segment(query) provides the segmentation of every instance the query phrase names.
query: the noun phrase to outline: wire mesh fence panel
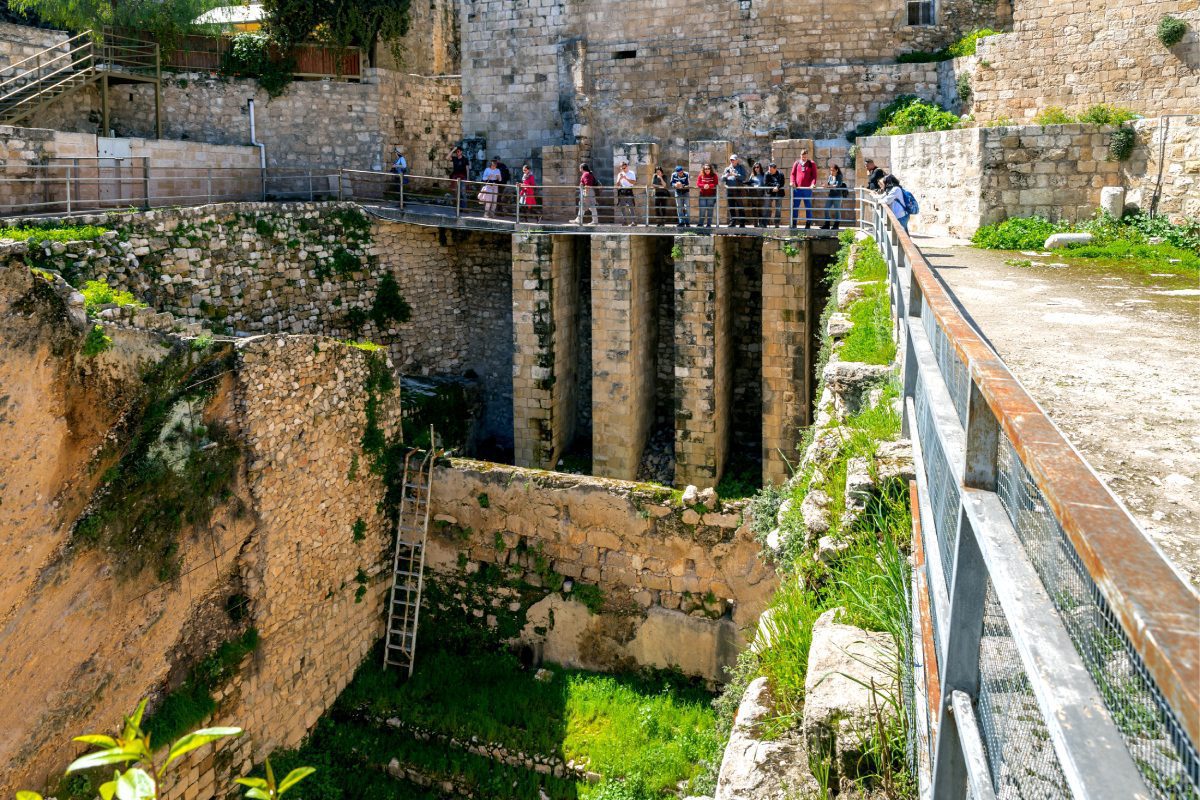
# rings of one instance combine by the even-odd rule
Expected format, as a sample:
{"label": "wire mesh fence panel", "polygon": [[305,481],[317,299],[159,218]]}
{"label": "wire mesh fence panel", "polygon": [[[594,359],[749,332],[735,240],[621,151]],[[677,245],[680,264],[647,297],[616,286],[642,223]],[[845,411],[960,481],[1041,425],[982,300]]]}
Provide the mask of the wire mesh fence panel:
{"label": "wire mesh fence panel", "polygon": [[936,424],[924,375],[919,374],[914,395],[914,402],[919,439],[926,472],[926,478],[936,530],[929,533],[936,542],[943,567],[947,595],[950,590],[953,578],[953,560],[954,546],[960,502],[960,494],[957,477],[952,469],[935,428]]}
{"label": "wire mesh fence panel", "polygon": [[980,687],[977,699],[978,718],[991,773],[993,788],[999,800],[1045,800],[1072,797],[1040,709],[1034,696],[1006,618],[989,578],[985,602],[982,636],[979,649],[979,669]]}
{"label": "wire mesh fence panel", "polygon": [[967,414],[967,387],[969,380],[966,366],[959,358],[949,340],[938,324],[933,313],[924,303],[922,297],[922,324],[944,380],[962,425],[966,426]]}
{"label": "wire mesh fence panel", "polygon": [[1180,722],[1149,677],[1144,664],[1098,590],[1007,436],[1002,436],[999,448],[998,494],[1046,590],[1057,609],[1080,656],[1097,685],[1145,781],[1156,797],[1174,800],[1195,800],[1200,797],[1200,757],[1184,733]]}

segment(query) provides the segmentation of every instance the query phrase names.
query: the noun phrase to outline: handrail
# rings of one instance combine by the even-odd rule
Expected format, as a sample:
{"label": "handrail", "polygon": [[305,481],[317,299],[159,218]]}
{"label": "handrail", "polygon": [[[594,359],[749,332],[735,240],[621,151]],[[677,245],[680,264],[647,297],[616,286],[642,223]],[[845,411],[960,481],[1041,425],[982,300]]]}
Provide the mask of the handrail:
{"label": "handrail", "polygon": [[886,209],[925,301],[975,383],[1074,546],[1087,571],[1101,591],[1168,703],[1180,716],[1193,742],[1200,742],[1200,637],[1196,629],[1200,613],[1200,595],[1173,568],[1131,515],[961,313],[927,260],[896,220],[890,208]]}
{"label": "handrail", "polygon": [[[46,76],[57,74],[64,69],[71,68],[94,57],[92,42],[87,42],[79,47],[63,52],[51,59],[41,63],[33,69],[27,70],[0,83],[0,96],[4,95],[4,87],[17,82],[31,75],[36,77],[32,80],[23,82],[16,88],[20,88]],[[56,62],[86,50],[87,55],[49,73],[42,72],[44,68]]]}
{"label": "handrail", "polygon": [[91,31],[74,35],[63,42],[38,52],[20,61],[9,64],[5,69],[14,69],[27,62],[37,60],[43,55],[50,52],[58,50],[62,47],[85,37],[91,38]]}

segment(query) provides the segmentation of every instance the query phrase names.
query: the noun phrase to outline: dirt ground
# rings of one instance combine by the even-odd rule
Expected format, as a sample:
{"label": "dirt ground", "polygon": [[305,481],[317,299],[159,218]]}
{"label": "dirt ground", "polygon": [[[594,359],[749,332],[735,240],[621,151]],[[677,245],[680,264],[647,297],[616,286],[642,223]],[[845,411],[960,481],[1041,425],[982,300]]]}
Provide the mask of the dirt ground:
{"label": "dirt ground", "polygon": [[[987,340],[1158,545],[1195,586],[1200,585],[1200,315],[1200,282],[1193,276],[1146,275],[1129,269],[1072,263],[1067,267],[1054,255],[981,252],[955,240],[914,237],[918,245]],[[1006,259],[1034,262],[1030,265],[1006,265]]]}

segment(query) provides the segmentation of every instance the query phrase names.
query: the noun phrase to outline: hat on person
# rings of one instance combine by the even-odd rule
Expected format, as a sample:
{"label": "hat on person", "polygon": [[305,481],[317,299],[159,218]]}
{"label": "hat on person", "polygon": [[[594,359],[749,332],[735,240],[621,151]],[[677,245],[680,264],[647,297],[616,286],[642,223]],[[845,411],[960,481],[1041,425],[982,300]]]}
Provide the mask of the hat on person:
{"label": "hat on person", "polygon": [[735,154],[733,154],[730,156],[730,160],[735,160],[739,159],[739,156]]}
{"label": "hat on person", "polygon": [[683,166],[681,165],[676,165],[675,167],[675,171],[681,171],[683,170]]}
{"label": "hat on person", "polygon": [[774,162],[770,162],[768,166],[769,167],[776,167],[777,169],[777,164]]}

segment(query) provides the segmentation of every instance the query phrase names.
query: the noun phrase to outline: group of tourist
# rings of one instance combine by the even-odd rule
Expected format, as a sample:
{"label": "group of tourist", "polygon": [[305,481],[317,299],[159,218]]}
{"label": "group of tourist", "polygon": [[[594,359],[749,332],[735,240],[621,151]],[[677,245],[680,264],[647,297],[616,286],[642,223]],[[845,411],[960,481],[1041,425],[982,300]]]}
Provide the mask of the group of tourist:
{"label": "group of tourist", "polygon": [[[656,167],[650,180],[647,216],[650,225],[692,227],[690,197],[694,187],[697,194],[698,219],[696,227],[708,230],[721,224],[717,216],[718,186],[725,186],[727,227],[781,227],[787,189],[791,187],[790,228],[800,228],[802,209],[804,229],[814,226],[814,191],[824,188],[823,209],[818,209],[820,229],[839,229],[843,204],[850,194],[841,166],[830,160],[823,181],[817,165],[803,149],[785,176],[774,162],[756,162],[748,169],[737,154],[731,155],[727,166],[718,174],[716,165],[706,162],[694,179],[680,164],[668,175],[663,167]],[[915,212],[915,201],[894,175],[888,174],[871,159],[866,159],[867,189],[879,195],[906,229],[910,214]],[[639,226],[634,190],[639,189],[636,172],[627,161],[621,161],[615,173],[613,185],[615,192],[614,215],[617,225]],[[477,195],[487,218],[495,218],[504,201],[505,188],[512,183],[509,169],[500,158],[492,158],[480,177],[481,187]],[[570,222],[582,225],[599,224],[598,194],[601,185],[588,163],[579,166],[578,215]],[[523,164],[515,198],[527,219],[541,216],[536,179],[530,164]],[[450,178],[465,181],[469,178],[469,161],[457,146],[451,153]]]}

